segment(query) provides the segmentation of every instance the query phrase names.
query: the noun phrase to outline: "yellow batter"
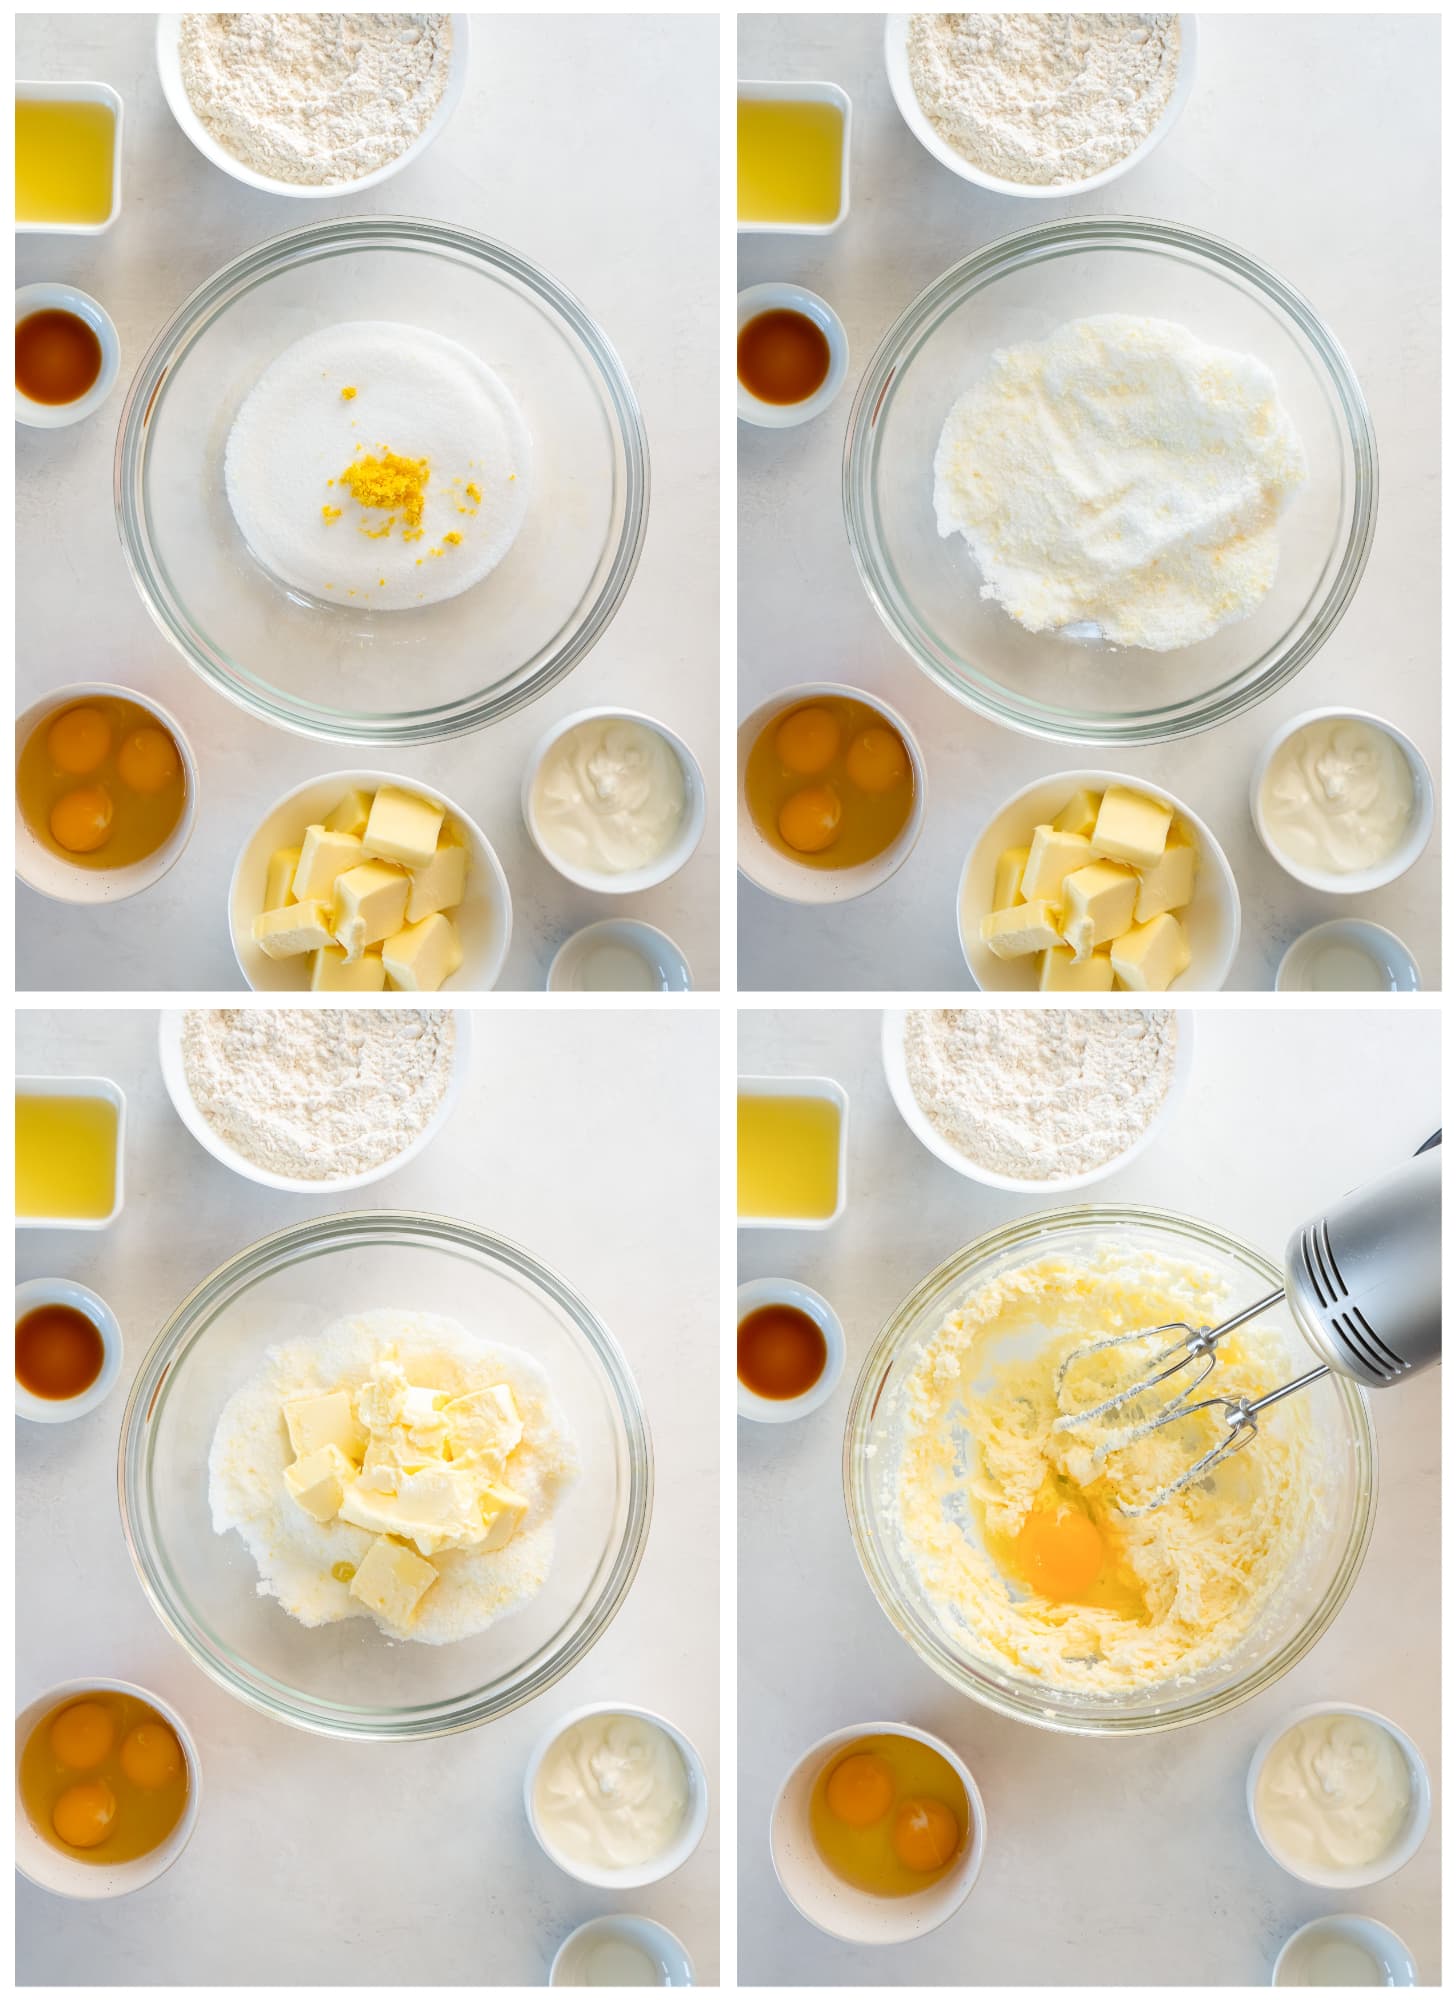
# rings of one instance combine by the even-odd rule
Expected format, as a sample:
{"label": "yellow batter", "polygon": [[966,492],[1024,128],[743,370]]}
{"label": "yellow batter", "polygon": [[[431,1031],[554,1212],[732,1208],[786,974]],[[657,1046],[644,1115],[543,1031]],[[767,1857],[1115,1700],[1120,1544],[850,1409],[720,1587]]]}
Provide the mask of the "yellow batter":
{"label": "yellow batter", "polygon": [[[1095,1339],[1175,1320],[1214,1324],[1228,1308],[1215,1276],[1111,1243],[1085,1262],[1050,1258],[999,1278],[950,1315],[924,1351],[902,1390],[903,1440],[893,1498],[904,1543],[928,1601],[958,1642],[998,1665],[1064,1689],[1092,1692],[1147,1686],[1186,1677],[1225,1660],[1255,1629],[1321,1516],[1319,1468],[1307,1400],[1296,1396],[1261,1417],[1259,1437],[1214,1475],[1137,1520],[1120,1513],[1173,1479],[1221,1435],[1207,1418],[1174,1425],[1096,1461],[1107,1424],[1056,1433],[1055,1373],[1066,1353]],[[1254,1325],[1227,1337],[1204,1393],[1256,1396],[1288,1380],[1298,1364],[1284,1333]],[[1068,1383],[1081,1402],[1093,1402],[1123,1386],[1140,1347],[1081,1364]]]}

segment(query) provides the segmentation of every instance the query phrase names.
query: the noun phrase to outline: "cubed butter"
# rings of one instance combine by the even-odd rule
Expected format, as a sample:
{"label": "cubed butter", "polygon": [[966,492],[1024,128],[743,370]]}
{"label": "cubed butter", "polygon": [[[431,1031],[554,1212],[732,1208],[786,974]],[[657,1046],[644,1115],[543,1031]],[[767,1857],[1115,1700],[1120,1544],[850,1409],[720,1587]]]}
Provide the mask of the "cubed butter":
{"label": "cubed butter", "polygon": [[443,808],[425,799],[396,787],[386,786],[376,792],[363,839],[365,849],[370,855],[397,862],[406,867],[423,869],[435,853],[444,817]]}
{"label": "cubed butter", "polygon": [[1101,796],[1087,789],[1080,789],[1053,818],[1051,824],[1056,830],[1090,836],[1096,824],[1101,801]]}
{"label": "cubed butter", "polygon": [[435,1567],[404,1545],[381,1537],[372,1544],[350,1582],[350,1593],[394,1629],[405,1630],[412,1624],[420,1601],[439,1575]]}
{"label": "cubed butter", "polygon": [[331,901],[338,876],[364,859],[359,835],[333,830],[319,824],[309,826],[306,830],[294,881],[294,894],[300,902],[312,900]]}
{"label": "cubed butter", "polygon": [[1090,843],[1086,835],[1062,831],[1047,823],[1034,830],[1021,888],[1022,897],[1029,903],[1043,901],[1061,903],[1063,881],[1071,873],[1093,859]]}
{"label": "cubed butter", "polygon": [[1003,851],[996,863],[991,910],[1000,911],[1012,908],[1020,899],[1022,882],[1029,855],[1029,847],[1015,847]]}
{"label": "cubed butter", "polygon": [[1052,948],[1061,942],[1056,906],[1045,901],[1018,904],[1014,909],[993,912],[982,918],[980,929],[981,940],[994,955],[1003,958],[1024,956]]}
{"label": "cubed butter", "polygon": [[1110,992],[1113,985],[1113,970],[1109,953],[1104,950],[1091,951],[1085,958],[1077,959],[1071,949],[1065,946],[1055,946],[1042,955],[1038,990],[1065,992]]}
{"label": "cubed butter", "polygon": [[1163,854],[1172,818],[1172,808],[1146,795],[1121,786],[1112,786],[1104,793],[1091,841],[1095,854],[1150,869]]}
{"label": "cubed butter", "polygon": [[372,795],[354,788],[325,817],[323,823],[326,830],[341,832],[356,836],[362,836],[367,825],[372,804]]}
{"label": "cubed butter", "polygon": [[293,883],[301,851],[299,846],[276,849],[269,860],[266,873],[263,906],[265,912],[283,909],[295,900],[293,893]]}
{"label": "cubed butter", "polygon": [[339,1390],[321,1395],[294,1399],[283,1405],[283,1415],[290,1442],[297,1458],[306,1459],[333,1444],[350,1463],[358,1463],[362,1458],[367,1440],[364,1431],[355,1420],[348,1391]]}
{"label": "cubed butter", "polygon": [[1141,872],[1140,886],[1135,912],[1136,920],[1142,924],[1163,913],[1186,907],[1192,901],[1197,869],[1197,853],[1192,837],[1183,826],[1176,824],[1171,828],[1163,854],[1151,868]]}
{"label": "cubed butter", "polygon": [[451,1460],[478,1463],[499,1470],[523,1439],[523,1425],[510,1387],[502,1383],[455,1399],[445,1405],[443,1413],[447,1429]]}
{"label": "cubed butter", "polygon": [[386,862],[369,859],[342,873],[336,881],[333,919],[335,939],[351,963],[368,947],[393,936],[403,924],[410,890],[410,877],[404,869]]}
{"label": "cubed butter", "polygon": [[1069,875],[1064,883],[1063,938],[1078,959],[1085,959],[1095,948],[1122,935],[1132,925],[1140,878],[1132,869],[1112,861],[1096,860]]}
{"label": "cubed butter", "polygon": [[399,989],[415,992],[436,992],[463,962],[463,954],[457,932],[449,917],[442,913],[436,913],[415,924],[410,924],[382,944],[382,957],[386,972]]}
{"label": "cubed butter", "polygon": [[451,836],[450,830],[446,828],[433,856],[423,867],[410,870],[411,886],[405,915],[408,922],[416,923],[437,912],[451,909],[459,905],[464,898],[467,869],[467,852],[465,846]]}
{"label": "cubed butter", "polygon": [[252,930],[253,941],[271,958],[287,958],[321,950],[332,942],[330,905],[318,899],[293,903],[285,908],[262,912],[254,920]]}
{"label": "cubed butter", "polygon": [[489,1524],[482,1514],[483,1481],[464,1468],[454,1469],[445,1461],[435,1460],[393,1478],[385,1468],[348,1486],[340,1505],[340,1519],[377,1534],[389,1534],[409,1541],[427,1557],[441,1550],[485,1545]]}
{"label": "cubed butter", "polygon": [[284,1469],[284,1484],[300,1507],[319,1523],[326,1523],[337,1515],[347,1486],[354,1479],[356,1467],[335,1444],[328,1443]]}
{"label": "cubed butter", "polygon": [[1140,992],[1164,992],[1187,968],[1191,961],[1191,952],[1185,931],[1175,915],[1163,912],[1146,923],[1137,925],[1110,946],[1112,968],[1127,989]]}
{"label": "cubed butter", "polygon": [[481,1495],[481,1508],[488,1527],[483,1546],[487,1552],[503,1549],[515,1534],[526,1514],[529,1503],[522,1496],[504,1485],[497,1483],[486,1488]]}
{"label": "cubed butter", "polygon": [[349,960],[343,948],[329,943],[314,954],[310,985],[312,991],[365,992],[384,991],[385,975],[382,958],[377,951],[364,951],[354,960]]}

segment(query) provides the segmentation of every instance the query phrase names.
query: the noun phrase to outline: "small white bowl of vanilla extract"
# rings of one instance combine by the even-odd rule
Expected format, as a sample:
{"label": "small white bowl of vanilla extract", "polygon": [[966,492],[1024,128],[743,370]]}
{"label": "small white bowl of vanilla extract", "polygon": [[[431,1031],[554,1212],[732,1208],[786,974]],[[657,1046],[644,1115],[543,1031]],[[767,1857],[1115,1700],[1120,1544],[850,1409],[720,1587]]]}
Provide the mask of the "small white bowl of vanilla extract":
{"label": "small white bowl of vanilla extract", "polygon": [[753,286],[738,295],[737,347],[738,417],[760,428],[788,429],[807,422],[829,407],[848,377],[849,342],[843,324],[831,306],[818,295],[797,284],[777,282]]}
{"label": "small white bowl of vanilla extract", "polygon": [[120,1326],[108,1305],[92,1290],[70,1279],[45,1278],[26,1281],[16,1287],[16,1415],[28,1421],[49,1424],[64,1423],[87,1414],[103,1401],[119,1379],[124,1348]]}
{"label": "small white bowl of vanilla extract", "polygon": [[846,1340],[838,1315],[822,1295],[797,1280],[765,1277],[743,1283],[738,1290],[737,1369],[739,1416],[758,1422],[780,1424],[794,1421],[821,1407],[831,1397],[844,1371]]}

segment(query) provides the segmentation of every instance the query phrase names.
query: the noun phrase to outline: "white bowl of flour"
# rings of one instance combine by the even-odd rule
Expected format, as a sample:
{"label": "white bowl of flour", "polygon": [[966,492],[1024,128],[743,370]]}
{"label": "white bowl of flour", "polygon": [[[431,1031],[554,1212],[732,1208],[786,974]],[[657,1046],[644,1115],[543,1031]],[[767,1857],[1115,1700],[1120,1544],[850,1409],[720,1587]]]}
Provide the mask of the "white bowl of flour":
{"label": "white bowl of flour", "polygon": [[[387,180],[418,159],[443,131],[463,96],[469,57],[469,17],[460,14],[414,17],[416,27],[400,29],[411,17],[380,15],[162,15],[158,16],[157,63],[164,96],[180,129],[202,155],[231,177],[252,188],[293,198],[324,199],[354,194]],[[186,19],[195,24],[188,38],[182,34]],[[400,46],[401,33],[414,39]]]}

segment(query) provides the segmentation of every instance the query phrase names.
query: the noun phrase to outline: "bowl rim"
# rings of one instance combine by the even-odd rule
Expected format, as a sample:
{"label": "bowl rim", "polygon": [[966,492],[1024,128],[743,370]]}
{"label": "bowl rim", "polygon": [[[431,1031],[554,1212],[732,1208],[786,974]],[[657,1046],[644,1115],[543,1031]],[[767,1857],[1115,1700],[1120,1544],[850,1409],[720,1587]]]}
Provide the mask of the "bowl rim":
{"label": "bowl rim", "polygon": [[427,126],[410,145],[381,167],[353,180],[321,184],[294,183],[261,174],[227,152],[211,136],[193,108],[181,76],[177,54],[182,14],[159,14],[153,47],[156,71],[166,104],[179,130],[208,162],[250,189],[291,199],[349,198],[382,183],[419,159],[443,133],[463,98],[471,54],[469,15],[451,13],[452,49],[444,90]]}
{"label": "bowl rim", "polygon": [[1005,1250],[1090,1227],[1132,1226],[1168,1231],[1192,1244],[1232,1256],[1274,1288],[1282,1284],[1283,1272],[1253,1245],[1211,1223],[1147,1203],[1074,1203],[1019,1216],[955,1249],[913,1287],[891,1311],[866,1354],[852,1392],[844,1430],[841,1465],[843,1497],[855,1551],[878,1608],[917,1658],[961,1693],[1004,1717],[1059,1733],[1090,1737],[1133,1737],[1188,1727],[1231,1710],[1274,1684],[1312,1649],[1344,1606],[1360,1572],[1373,1532],[1379,1484],[1378,1443],[1366,1393],[1344,1377],[1328,1378],[1349,1420],[1350,1441],[1357,1468],[1352,1490],[1351,1525],[1333,1577],[1314,1613],[1288,1641],[1264,1658],[1243,1681],[1216,1689],[1182,1706],[1135,1714],[1113,1711],[1057,1711],[1029,1685],[1023,1696],[987,1676],[977,1678],[942,1648],[933,1654],[920,1643],[880,1567],[872,1530],[863,1517],[857,1476],[861,1451],[860,1428],[871,1421],[911,1321],[948,1285],[964,1281],[975,1266]]}
{"label": "bowl rim", "polygon": [[[429,783],[407,775],[374,770],[351,770],[322,773],[305,780],[271,803],[240,844],[226,890],[229,937],[236,964],[249,990],[276,993],[309,993],[309,987],[259,988],[248,969],[234,915],[242,874],[262,830],[275,815],[320,786],[339,784],[341,795],[352,789],[378,789],[388,786],[423,795],[462,825],[485,861],[500,907],[499,948],[484,961],[489,977],[454,988],[457,994],[476,994],[493,990],[504,969],[513,933],[513,902],[508,880],[496,850],[476,821],[448,796]],[[437,995],[406,995],[407,1000],[439,1000]],[[461,976],[459,972],[450,975],[440,993]]]}
{"label": "bowl rim", "polygon": [[[1128,1166],[1160,1137],[1184,1097],[1193,1066],[1196,1035],[1195,1010],[1158,1007],[1140,1010],[1170,1013],[1177,1023],[1173,1072],[1164,1096],[1148,1125],[1127,1150],[1086,1173],[1045,1180],[1017,1180],[982,1167],[954,1150],[935,1129],[920,1108],[910,1088],[904,1057],[904,1035],[908,1016],[917,1008],[896,1008],[883,1010],[880,1042],[885,1082],[896,1108],[907,1127],[935,1158],[972,1180],[1001,1191],[1031,1196],[1067,1193],[1089,1187]],[[1078,1011],[1072,1008],[1037,1011]]]}
{"label": "bowl rim", "polygon": [[40,1276],[16,1282],[15,1305],[17,1320],[48,1305],[65,1305],[84,1315],[95,1326],[103,1345],[102,1367],[91,1385],[74,1397],[53,1401],[35,1395],[16,1380],[16,1417],[27,1421],[44,1424],[60,1424],[84,1417],[108,1396],[119,1380],[124,1353],[124,1338],[118,1317],[108,1303],[93,1289],[72,1278]]}
{"label": "bowl rim", "polygon": [[[1380,1711],[1355,1703],[1323,1700],[1298,1707],[1268,1729],[1251,1755],[1245,1783],[1245,1801],[1255,1835],[1270,1858],[1289,1875],[1311,1886],[1342,1891],[1370,1886],[1396,1874],[1412,1860],[1426,1837],[1431,1816],[1431,1793],[1428,1765],[1409,1733]],[[1383,1855],[1363,1867],[1342,1871],[1301,1865],[1272,1845],[1261,1822],[1257,1800],[1258,1782],[1273,1750],[1297,1725],[1324,1716],[1349,1716],[1370,1722],[1385,1732],[1400,1750],[1410,1779],[1411,1802],[1406,1828]]]}
{"label": "bowl rim", "polygon": [[[1329,705],[1305,710],[1279,725],[1265,744],[1254,764],[1249,789],[1250,813],[1256,833],[1269,856],[1285,873],[1305,887],[1337,896],[1364,893],[1389,885],[1409,871],[1424,854],[1433,830],[1435,810],[1435,785],[1427,760],[1409,736],[1396,725],[1371,711],[1340,705]],[[1341,873],[1307,867],[1286,854],[1271,835],[1263,812],[1262,791],[1264,780],[1279,749],[1302,730],[1320,721],[1361,721],[1392,741],[1405,759],[1412,780],[1413,804],[1411,823],[1403,840],[1384,862],[1373,867]]]}
{"label": "bowl rim", "polygon": [[1328,919],[1307,928],[1296,936],[1281,957],[1275,974],[1275,990],[1308,993],[1317,989],[1285,986],[1282,982],[1297,953],[1306,948],[1311,938],[1337,933],[1347,938],[1353,933],[1377,936],[1386,943],[1385,966],[1407,974],[1412,983],[1394,990],[1405,992],[1420,992],[1423,986],[1419,965],[1412,951],[1396,933],[1366,918],[1346,915]]}
{"label": "bowl rim", "polygon": [[[134,372],[121,412],[113,461],[113,506],[126,564],[141,602],[160,632],[205,683],[254,718],[305,738],[383,748],[445,741],[491,725],[535,701],[565,678],[595,647],[622,606],[642,555],[649,513],[651,470],[646,429],[640,405],[617,348],[575,295],[524,254],[477,231],[431,219],[390,215],[343,215],[301,225],[269,237],[220,267],[180,303],[158,331]],[[447,710],[408,711],[401,717],[358,717],[305,702],[275,700],[242,683],[223,654],[195,639],[168,591],[155,582],[157,567],[138,494],[142,491],[154,407],[168,376],[198,336],[252,286],[292,266],[351,249],[399,248],[436,251],[504,275],[564,324],[612,419],[613,451],[621,455],[621,522],[591,603],[569,639],[549,647],[499,691],[467,697]]]}
{"label": "bowl rim", "polygon": [[[520,789],[521,816],[535,850],[555,872],[577,887],[605,895],[635,894],[658,886],[679,872],[695,854],[706,828],[706,785],[700,762],[684,740],[671,728],[646,712],[610,704],[600,704],[569,713],[548,727],[534,744],[523,770]],[[551,852],[537,830],[532,805],[533,785],[548,751],[562,738],[581,725],[596,720],[632,721],[664,740],[677,759],[684,780],[685,814],[675,840],[654,863],[615,874],[579,868]]]}
{"label": "bowl rim", "polygon": [[[94,1891],[72,1890],[39,1880],[23,1859],[26,1843],[16,1838],[15,1867],[25,1879],[48,1894],[74,1901],[109,1901],[132,1894],[164,1875],[180,1858],[192,1838],[200,1812],[203,1787],[203,1766],[192,1731],[171,1702],[149,1689],[128,1681],[104,1676],[93,1676],[61,1682],[22,1705],[17,1712],[17,1736],[25,1726],[25,1741],[46,1712],[74,1697],[93,1692],[125,1693],[141,1699],[165,1718],[181,1743],[188,1773],[188,1798],[181,1817],[165,1840],[144,1854],[110,1868],[76,1862],[75,1866],[98,1880]],[[41,1840],[21,1799],[17,1783],[17,1820],[37,1842]],[[117,1875],[128,1876],[122,1883],[113,1882]],[[69,1858],[54,1850],[63,1862]],[[22,1745],[17,1743],[17,1763]]]}
{"label": "bowl rim", "polygon": [[15,874],[26,887],[47,900],[81,908],[95,908],[127,901],[155,886],[173,867],[188,847],[196,826],[199,785],[198,765],[192,747],[175,716],[159,699],[134,688],[107,682],[66,683],[31,702],[16,718],[16,759],[45,718],[100,695],[125,700],[147,710],[161,723],[177,747],[186,778],[183,809],[169,837],[151,855],[117,870],[77,871],[104,883],[109,872],[121,881],[135,873],[141,878],[109,896],[85,899],[62,895],[36,881],[22,866],[22,855],[29,856],[31,845],[48,854],[24,820],[16,794]]}
{"label": "bowl rim", "polygon": [[[1183,983],[1188,975],[1180,974],[1166,993],[1181,989],[1184,993],[1221,991],[1232,972],[1242,934],[1242,902],[1236,877],[1224,849],[1208,824],[1174,793],[1148,779],[1105,770],[1057,771],[1032,781],[999,803],[979,830],[963,862],[956,883],[956,926],[963,959],[977,990],[1005,994],[1037,991],[1036,987],[983,987],[972,957],[972,944],[963,925],[963,909],[966,880],[996,823],[1023,801],[1053,784],[1067,783],[1070,794],[1080,789],[1103,790],[1116,786],[1147,794],[1168,805],[1193,828],[1200,842],[1199,860],[1212,859],[1222,893],[1219,900],[1227,911],[1230,936],[1222,961],[1214,960],[1218,977],[1211,983],[1192,987]],[[1166,1000],[1167,995],[1117,995],[1118,1001],[1127,996],[1137,1002]]]}
{"label": "bowl rim", "polygon": [[[931,1934],[957,1915],[978,1883],[989,1829],[984,1801],[978,1784],[965,1759],[945,1739],[914,1724],[882,1720],[842,1726],[810,1745],[791,1765],[776,1791],[769,1815],[769,1849],[771,1866],[781,1891],[798,1914],[823,1934],[844,1940],[844,1934],[831,1929],[800,1903],[789,1887],[780,1868],[778,1834],[791,1786],[811,1761],[821,1765],[842,1744],[873,1735],[903,1735],[936,1751],[951,1767],[964,1786],[973,1836],[955,1897],[935,1923],[909,1937],[849,1941],[872,1948],[900,1945]],[[913,1895],[895,1899],[897,1904],[914,1903]],[[867,1894],[846,1884],[857,1899]],[[946,1875],[930,1885],[931,1890],[950,1877]]]}
{"label": "bowl rim", "polygon": [[[1208,730],[1257,705],[1290,682],[1331,636],[1356,594],[1373,544],[1379,496],[1378,454],[1372,416],[1351,361],[1335,336],[1305,297],[1258,259],[1222,238],[1177,223],[1144,217],[1075,215],[1035,224],[999,238],[948,268],[918,293],[889,326],[862,374],[851,406],[841,461],[841,506],[851,552],[863,589],[888,633],[929,679],[963,706],[1021,734],[1048,741],[1104,748],[1167,742]],[[864,518],[864,495],[869,491],[873,436],[885,398],[903,367],[903,347],[967,287],[977,290],[1010,270],[1077,252],[1127,248],[1179,255],[1228,280],[1252,287],[1264,304],[1278,307],[1316,357],[1344,423],[1343,443],[1351,455],[1352,491],[1350,522],[1330,585],[1310,625],[1256,678],[1210,701],[1137,715],[1071,721],[1062,710],[1033,713],[979,684],[972,688],[951,679],[901,629]]]}
{"label": "bowl rim", "polygon": [[229,1144],[204,1117],[188,1084],[181,1045],[185,1017],[192,1009],[174,1007],[158,1010],[158,1058],[163,1082],[174,1111],[191,1136],[215,1159],[242,1178],[276,1191],[313,1195],[352,1192],[387,1177],[417,1158],[435,1139],[458,1106],[470,1070],[473,1029],[468,1008],[432,1009],[448,1013],[455,1026],[451,1058],[445,1089],[428,1123],[405,1148],[384,1162],[363,1172],[327,1180],[311,1181],[276,1174],[254,1164]]}
{"label": "bowl rim", "polygon": [[737,380],[737,418],[760,429],[779,430],[794,428],[822,413],[836,398],[848,377],[850,350],[847,333],[839,315],[823,296],[796,282],[772,279],[739,290],[736,302],[736,324],[739,334],[749,319],[776,309],[788,309],[814,322],[824,334],[830,351],[829,369],[818,389],[798,403],[779,405],[762,401]]}
{"label": "bowl rim", "polygon": [[[710,1809],[709,1788],[704,1760],[687,1733],[659,1712],[635,1703],[601,1700],[587,1703],[563,1713],[538,1739],[528,1759],[522,1783],[523,1804],[530,1831],[544,1855],[565,1874],[590,1887],[624,1890],[642,1888],[667,1878],[683,1866],[699,1846],[707,1827]],[[566,1731],[584,1720],[597,1715],[631,1717],[656,1727],[673,1743],[683,1761],[690,1782],[690,1808],[677,1838],[653,1860],[622,1868],[595,1867],[564,1854],[549,1841],[536,1815],[534,1796],[536,1780],[547,1753]]]}
{"label": "bowl rim", "polygon": [[695,1968],[691,1955],[679,1937],[660,1921],[636,1913],[610,1912],[592,1917],[577,1925],[562,1941],[552,1958],[546,1984],[552,1987],[564,1984],[556,1975],[564,1968],[565,1954],[589,1935],[635,1936],[640,1943],[643,1932],[653,1937],[664,1958],[674,1960],[674,1970],[683,1976],[657,1982],[661,1985],[694,1985]]}
{"label": "bowl rim", "polygon": [[987,191],[1016,198],[1050,199],[1082,196],[1108,185],[1148,158],[1172,132],[1191,97],[1196,77],[1198,46],[1197,17],[1191,14],[1179,14],[1180,50],[1173,88],[1156,125],[1139,145],[1112,166],[1079,180],[1049,184],[1017,182],[981,171],[947,145],[927,119],[908,80],[907,63],[903,60],[911,14],[887,14],[883,47],[885,73],[895,103],[906,126],[934,160],[963,179]]}
{"label": "bowl rim", "polygon": [[[864,688],[830,681],[814,681],[790,686],[763,699],[741,718],[737,727],[737,875],[778,902],[822,908],[839,906],[874,892],[899,872],[914,850],[924,829],[928,780],[923,754],[909,724],[887,699]],[[877,856],[842,871],[801,869],[806,886],[826,884],[840,891],[832,895],[794,895],[781,884],[772,887],[749,867],[744,856],[764,851],[777,854],[755,824],[747,805],[744,780],[748,758],[758,737],[773,716],[828,695],[854,700],[877,711],[901,738],[910,759],[915,784],[911,811],[897,838]]]}
{"label": "bowl rim", "polygon": [[[416,1740],[461,1733],[506,1715],[542,1695],[586,1656],[620,1611],[642,1562],[653,1508],[654,1456],[646,1408],[625,1355],[605,1323],[569,1282],[517,1242],[472,1222],[416,1210],[380,1208],[337,1212],[290,1224],[246,1245],[191,1288],[163,1323],[134,1376],[121,1421],[117,1460],[117,1492],[123,1536],[140,1586],[161,1623],[198,1669],[234,1697],[276,1721],[317,1735],[363,1741]],[[196,1316],[225,1303],[241,1287],[285,1264],[391,1233],[406,1235],[415,1247],[446,1246],[498,1261],[546,1296],[586,1342],[606,1381],[625,1436],[629,1476],[623,1533],[607,1577],[568,1645],[551,1654],[506,1695],[482,1699],[475,1694],[399,1709],[369,1711],[330,1701],[301,1699],[262,1673],[238,1673],[196,1635],[190,1618],[174,1597],[144,1504],[148,1428],[167,1384],[200,1334]]]}
{"label": "bowl rim", "polygon": [[768,1276],[746,1279],[737,1286],[735,1312],[739,1325],[746,1315],[767,1305],[782,1304],[795,1307],[812,1318],[825,1338],[826,1360],[818,1380],[798,1396],[778,1400],[762,1397],[737,1379],[737,1415],[742,1419],[770,1425],[783,1425],[808,1416],[831,1399],[843,1375],[847,1356],[847,1343],[841,1316],[822,1294],[801,1280]]}

